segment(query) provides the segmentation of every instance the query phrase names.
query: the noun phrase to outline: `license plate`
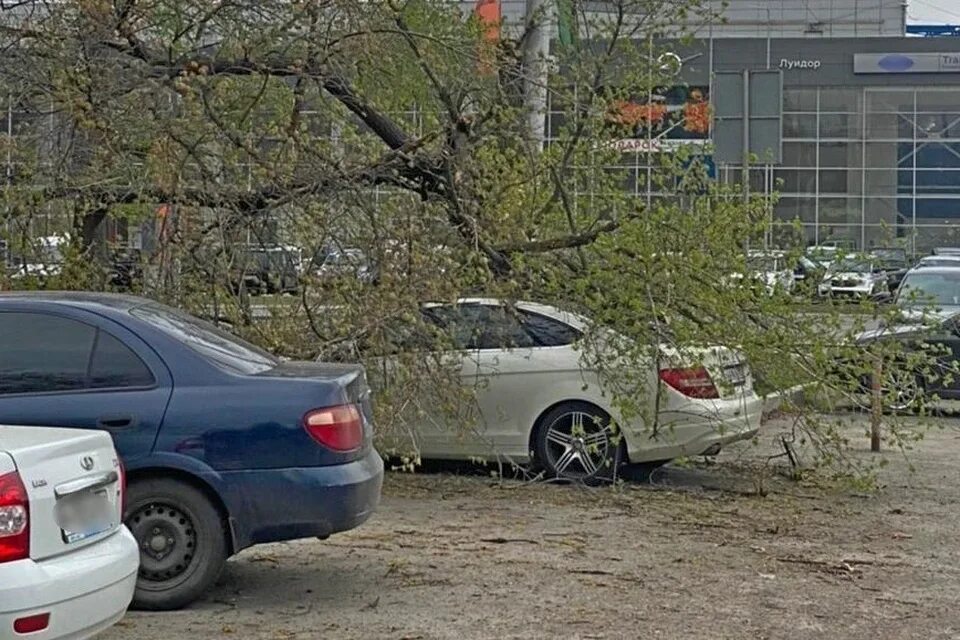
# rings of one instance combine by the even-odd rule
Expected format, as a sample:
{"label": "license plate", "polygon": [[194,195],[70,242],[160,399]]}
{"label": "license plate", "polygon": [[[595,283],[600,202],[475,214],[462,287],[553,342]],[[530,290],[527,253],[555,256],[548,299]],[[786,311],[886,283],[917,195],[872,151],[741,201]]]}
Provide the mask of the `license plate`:
{"label": "license plate", "polygon": [[91,537],[115,527],[115,517],[113,505],[109,499],[106,488],[72,495],[59,499],[55,506],[57,522],[61,528],[61,535],[65,544],[72,544]]}
{"label": "license plate", "polygon": [[735,385],[743,385],[746,381],[746,373],[744,365],[734,365],[732,366],[728,366],[724,368],[724,372],[729,382]]}

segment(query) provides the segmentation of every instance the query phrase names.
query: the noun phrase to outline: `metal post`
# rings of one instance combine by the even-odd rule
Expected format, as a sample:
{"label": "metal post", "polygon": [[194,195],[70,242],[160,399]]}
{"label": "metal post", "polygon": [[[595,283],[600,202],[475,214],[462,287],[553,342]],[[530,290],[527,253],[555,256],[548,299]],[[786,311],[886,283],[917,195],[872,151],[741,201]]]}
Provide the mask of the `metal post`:
{"label": "metal post", "polygon": [[538,150],[542,150],[545,135],[547,100],[548,63],[552,23],[552,0],[526,0],[526,31],[523,52],[524,82],[524,101],[527,112],[528,133],[532,142]]}
{"label": "metal post", "polygon": [[749,203],[749,179],[750,151],[749,144],[750,138],[749,134],[750,128],[750,107],[749,103],[750,93],[750,74],[749,70],[743,70],[743,121],[742,142],[743,146],[742,171],[743,199],[745,203]]}
{"label": "metal post", "polygon": [[873,371],[871,389],[871,396],[872,400],[871,405],[871,452],[880,452],[880,444],[882,413],[882,396],[881,383],[883,371],[882,358],[878,353],[875,357]]}

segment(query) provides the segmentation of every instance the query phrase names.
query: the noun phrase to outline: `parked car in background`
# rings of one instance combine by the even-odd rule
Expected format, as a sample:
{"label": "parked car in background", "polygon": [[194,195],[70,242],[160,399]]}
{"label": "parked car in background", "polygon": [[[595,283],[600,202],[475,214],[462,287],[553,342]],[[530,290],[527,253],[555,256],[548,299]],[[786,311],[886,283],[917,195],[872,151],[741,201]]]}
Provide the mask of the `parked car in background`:
{"label": "parked car in background", "polygon": [[35,278],[41,282],[50,277],[59,275],[62,269],[64,258],[63,251],[69,242],[69,237],[61,235],[52,235],[38,238],[35,246],[26,254],[12,259],[9,274],[12,279]]}
{"label": "parked car in background", "polygon": [[244,290],[254,295],[264,294],[293,293],[298,292],[302,258],[298,249],[282,245],[262,244],[253,244],[240,247],[235,257],[232,279],[235,287],[239,290]]}
{"label": "parked car in background", "polygon": [[871,250],[869,255],[880,267],[886,275],[890,292],[894,292],[909,269],[911,265],[906,250],[902,248],[894,247],[878,247]]}
{"label": "parked car in background", "polygon": [[789,292],[793,290],[795,285],[795,276],[787,262],[786,254],[781,251],[752,251],[748,253],[746,262],[747,272],[747,277],[762,284],[766,290],[771,295],[775,292]]}
{"label": "parked car in background", "polygon": [[944,317],[960,313],[960,264],[953,266],[921,266],[908,271],[894,297],[894,303],[904,311],[907,318],[933,314]]}
{"label": "parked car in background", "polygon": [[960,266],[960,255],[953,255],[948,254],[944,255],[935,255],[925,256],[919,259],[916,266],[919,267],[927,267]]}
{"label": "parked car in background", "polygon": [[[468,459],[505,457],[519,462],[534,461],[550,477],[587,481],[610,476],[621,463],[661,462],[684,456],[715,454],[726,444],[753,437],[759,428],[762,403],[755,392],[749,366],[738,352],[722,347],[700,350],[696,358],[662,344],[659,370],[653,352],[641,375],[639,399],[651,410],[640,410],[641,416],[657,415],[657,427],[640,416],[624,420],[596,370],[583,364],[582,337],[591,325],[588,320],[555,307],[523,302],[511,309],[493,299],[465,299],[454,305],[429,305],[423,308],[424,325],[451,339],[451,351],[441,357],[458,371],[462,384],[476,391],[479,420],[476,430],[467,433],[430,398],[421,403],[431,414],[417,420],[416,442],[423,458]],[[414,351],[436,343],[412,338],[410,332],[399,332],[408,342],[397,345],[397,351]],[[388,385],[395,361],[387,355],[373,377]],[[659,412],[654,410],[660,388]],[[624,339],[607,333],[611,341]],[[611,362],[619,355],[609,351]]]}
{"label": "parked car in background", "polygon": [[870,298],[889,294],[888,276],[878,261],[870,256],[850,256],[832,264],[819,288],[820,296],[842,296],[858,298]]}
{"label": "parked car in background", "polygon": [[369,259],[361,249],[352,248],[336,249],[323,252],[314,257],[313,275],[326,280],[347,277],[355,278],[363,282],[368,282],[372,280],[374,271]]}
{"label": "parked car in background", "polygon": [[960,255],[960,247],[937,247],[932,250],[933,255],[941,256],[956,255]]}
{"label": "parked car in background", "polygon": [[107,293],[0,293],[0,424],[34,424],[108,430],[127,469],[128,492],[124,519],[142,551],[134,605],[150,609],[181,608],[207,591],[217,578],[227,557],[258,543],[328,535],[358,526],[370,516],[379,500],[384,464],[372,445],[372,414],[365,375],[361,366],[285,361],[187,314],[141,298]]}
{"label": "parked car in background", "polygon": [[43,640],[90,637],[119,621],[133,597],[140,553],[136,541],[122,522],[124,472],[108,434],[104,432],[0,425],[0,638],[33,638]]}

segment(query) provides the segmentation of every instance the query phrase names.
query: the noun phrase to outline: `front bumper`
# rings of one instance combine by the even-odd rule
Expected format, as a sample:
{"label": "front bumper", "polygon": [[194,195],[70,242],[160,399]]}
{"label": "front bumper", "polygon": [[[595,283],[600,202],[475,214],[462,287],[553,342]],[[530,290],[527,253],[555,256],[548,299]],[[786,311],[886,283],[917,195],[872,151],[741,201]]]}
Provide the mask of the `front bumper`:
{"label": "front bumper", "polygon": [[668,460],[688,456],[702,455],[732,443],[752,438],[759,432],[764,401],[752,392],[730,399],[692,401],[687,405],[660,412],[656,434],[648,430],[636,433],[626,432],[628,456],[631,463],[637,463]]}
{"label": "front bumper", "polygon": [[[133,536],[123,526],[116,534],[90,545],[43,561],[23,560],[0,565],[0,638],[29,638],[33,640],[60,640],[88,638],[111,626],[122,618],[133,596],[139,563],[139,550]],[[45,630],[22,636],[13,631],[14,620],[41,613],[50,613],[49,625]]]}
{"label": "front bumper", "polygon": [[230,509],[236,552],[255,544],[313,537],[324,537],[359,526],[372,515],[379,503],[384,471],[383,460],[372,446],[366,456],[353,462],[326,466],[223,472],[222,479],[227,495],[225,499]]}
{"label": "front bumper", "polygon": [[861,284],[863,285],[848,286],[820,285],[818,290],[821,296],[842,296],[865,297],[872,295],[874,292],[874,286],[870,284]]}

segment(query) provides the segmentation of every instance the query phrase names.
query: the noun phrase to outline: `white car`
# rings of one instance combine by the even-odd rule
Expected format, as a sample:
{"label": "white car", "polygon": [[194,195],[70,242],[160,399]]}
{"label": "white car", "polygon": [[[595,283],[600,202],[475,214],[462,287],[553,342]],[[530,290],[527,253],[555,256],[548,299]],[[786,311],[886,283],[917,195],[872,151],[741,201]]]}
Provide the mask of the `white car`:
{"label": "white car", "polygon": [[135,540],[121,521],[123,494],[123,470],[108,434],[100,431],[0,425],[0,638],[40,640],[89,638],[117,622],[123,615],[134,593],[139,563],[139,550]]}
{"label": "white car", "polygon": [[[455,366],[463,384],[476,388],[480,421],[477,428],[467,432],[444,412],[432,409],[439,404],[428,398],[420,403],[427,415],[416,420],[415,439],[422,458],[468,459],[501,457],[524,463],[533,459],[552,477],[583,479],[604,476],[621,462],[662,462],[684,456],[715,454],[726,444],[755,436],[760,424],[762,401],[754,391],[749,367],[734,351],[721,347],[702,350],[697,361],[682,358],[675,350],[663,347],[659,371],[650,357],[638,394],[647,409],[627,419],[620,413],[595,368],[584,364],[583,340],[590,323],[582,317],[544,304],[518,303],[512,311],[493,299],[464,299],[456,305],[430,305],[423,310],[429,321],[451,336],[458,350],[442,354],[440,359]],[[373,384],[390,384],[393,358],[382,358],[380,366],[367,368]],[[660,397],[655,426],[652,418],[658,391]],[[613,422],[622,429],[619,434],[611,427]],[[610,338],[623,339],[610,331]]]}
{"label": "white car", "polygon": [[791,292],[795,285],[794,271],[788,266],[786,254],[781,251],[750,251],[747,256],[747,276],[763,284],[768,294],[773,295],[776,291]]}
{"label": "white car", "polygon": [[820,296],[843,296],[859,298],[869,298],[889,293],[889,277],[880,264],[871,258],[847,257],[831,266],[819,288]]}

